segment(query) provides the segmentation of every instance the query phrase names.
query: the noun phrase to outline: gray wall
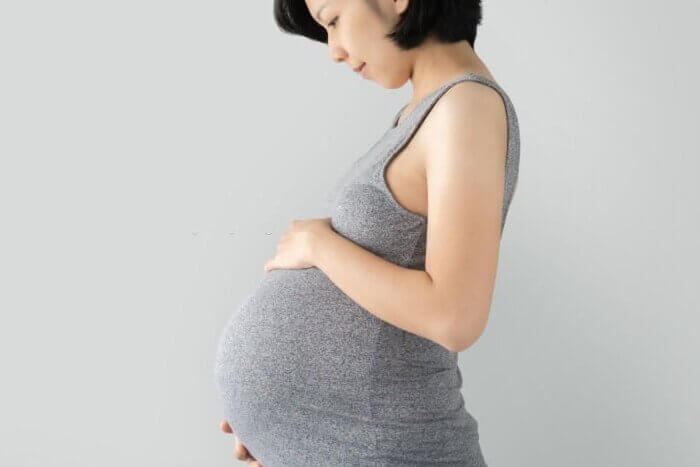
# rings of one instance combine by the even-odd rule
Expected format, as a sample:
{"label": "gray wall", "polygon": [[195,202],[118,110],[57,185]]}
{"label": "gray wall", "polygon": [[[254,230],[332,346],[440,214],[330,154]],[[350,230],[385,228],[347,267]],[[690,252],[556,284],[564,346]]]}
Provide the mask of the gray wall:
{"label": "gray wall", "polygon": [[[270,3],[218,1],[4,1],[0,6],[0,182],[2,213],[0,252],[0,360],[2,375],[0,464],[6,466],[155,466],[244,465],[232,459],[233,438],[218,431],[221,411],[211,376],[216,340],[236,305],[264,273],[262,269],[291,219],[324,216],[324,197],[342,171],[380,136],[397,109],[410,98],[411,86],[389,91],[352,73],[347,66],[332,63],[325,45],[283,35],[273,23]],[[466,406],[479,422],[482,446],[489,466],[699,466],[697,434],[700,429],[697,264],[700,259],[697,127],[699,101],[696,21],[700,11],[696,2],[550,1],[511,2],[486,0],[476,49],[516,105],[521,125],[520,179],[503,237],[498,277],[489,325],[478,343],[460,355]]]}

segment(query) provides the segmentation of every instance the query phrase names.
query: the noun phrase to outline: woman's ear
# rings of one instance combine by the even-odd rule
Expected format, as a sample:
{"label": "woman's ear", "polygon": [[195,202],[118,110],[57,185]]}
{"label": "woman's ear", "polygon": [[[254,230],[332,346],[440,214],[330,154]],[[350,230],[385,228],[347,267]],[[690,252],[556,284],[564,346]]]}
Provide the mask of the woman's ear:
{"label": "woman's ear", "polygon": [[403,13],[408,8],[409,0],[394,0],[394,8],[396,12],[397,16]]}

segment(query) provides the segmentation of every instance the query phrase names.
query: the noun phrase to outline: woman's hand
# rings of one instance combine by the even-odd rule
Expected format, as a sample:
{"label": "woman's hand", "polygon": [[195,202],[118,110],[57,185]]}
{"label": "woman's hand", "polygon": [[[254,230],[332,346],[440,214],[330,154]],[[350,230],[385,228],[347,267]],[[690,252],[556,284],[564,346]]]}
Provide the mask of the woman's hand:
{"label": "woman's hand", "polygon": [[[249,452],[246,447],[242,444],[238,438],[234,435],[235,440],[234,455],[238,460],[248,461],[248,467],[263,467],[261,463],[256,460]],[[222,420],[220,427],[222,432],[229,433],[234,433],[230,426],[226,420]]]}
{"label": "woman's hand", "polygon": [[313,219],[295,220],[291,222],[286,233],[282,236],[277,248],[277,252],[275,257],[265,263],[264,270],[267,272],[273,269],[303,269],[315,266],[314,261],[315,248],[319,240],[333,230],[331,226],[331,218],[321,218],[319,219]]}

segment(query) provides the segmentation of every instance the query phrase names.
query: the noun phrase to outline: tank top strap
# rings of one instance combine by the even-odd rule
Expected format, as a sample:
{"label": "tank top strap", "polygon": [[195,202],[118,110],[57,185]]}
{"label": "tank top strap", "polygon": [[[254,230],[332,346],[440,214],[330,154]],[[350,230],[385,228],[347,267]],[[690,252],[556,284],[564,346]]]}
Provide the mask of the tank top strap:
{"label": "tank top strap", "polygon": [[392,126],[387,131],[384,137],[387,141],[387,148],[380,159],[379,168],[375,174],[381,188],[390,193],[385,181],[385,170],[391,161],[410,140],[437,101],[453,86],[463,81],[475,81],[490,87],[499,93],[505,106],[508,129],[508,141],[506,161],[506,170],[505,191],[501,230],[503,230],[507,213],[518,178],[520,145],[519,136],[519,126],[516,112],[508,95],[498,83],[475,72],[469,72],[452,79],[425,96],[401,122],[397,122],[406,106],[401,109],[394,118]]}
{"label": "tank top strap", "polygon": [[453,86],[461,82],[468,81],[477,81],[486,85],[494,89],[500,94],[507,108],[511,105],[507,95],[497,83],[481,75],[474,72],[468,72],[468,73],[458,76],[445,83],[424,97],[402,121],[398,122],[402,112],[408,105],[403,106],[394,117],[390,130],[394,132],[412,134],[420,125],[437,101]]}

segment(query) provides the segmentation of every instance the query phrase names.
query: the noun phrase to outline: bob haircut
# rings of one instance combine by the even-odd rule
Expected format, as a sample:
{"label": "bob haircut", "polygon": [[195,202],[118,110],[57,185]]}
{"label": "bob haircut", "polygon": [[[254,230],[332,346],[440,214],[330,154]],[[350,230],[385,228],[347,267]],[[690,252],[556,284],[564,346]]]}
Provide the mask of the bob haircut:
{"label": "bob haircut", "polygon": [[[481,0],[410,0],[408,7],[401,15],[394,29],[387,35],[400,49],[407,50],[418,46],[433,34],[441,42],[457,42],[466,39],[473,49],[478,25],[481,23],[482,15]],[[312,18],[303,0],[274,0],[274,18],[279,28],[285,32],[302,36],[327,44],[327,31]],[[354,0],[373,2],[377,0]]]}

